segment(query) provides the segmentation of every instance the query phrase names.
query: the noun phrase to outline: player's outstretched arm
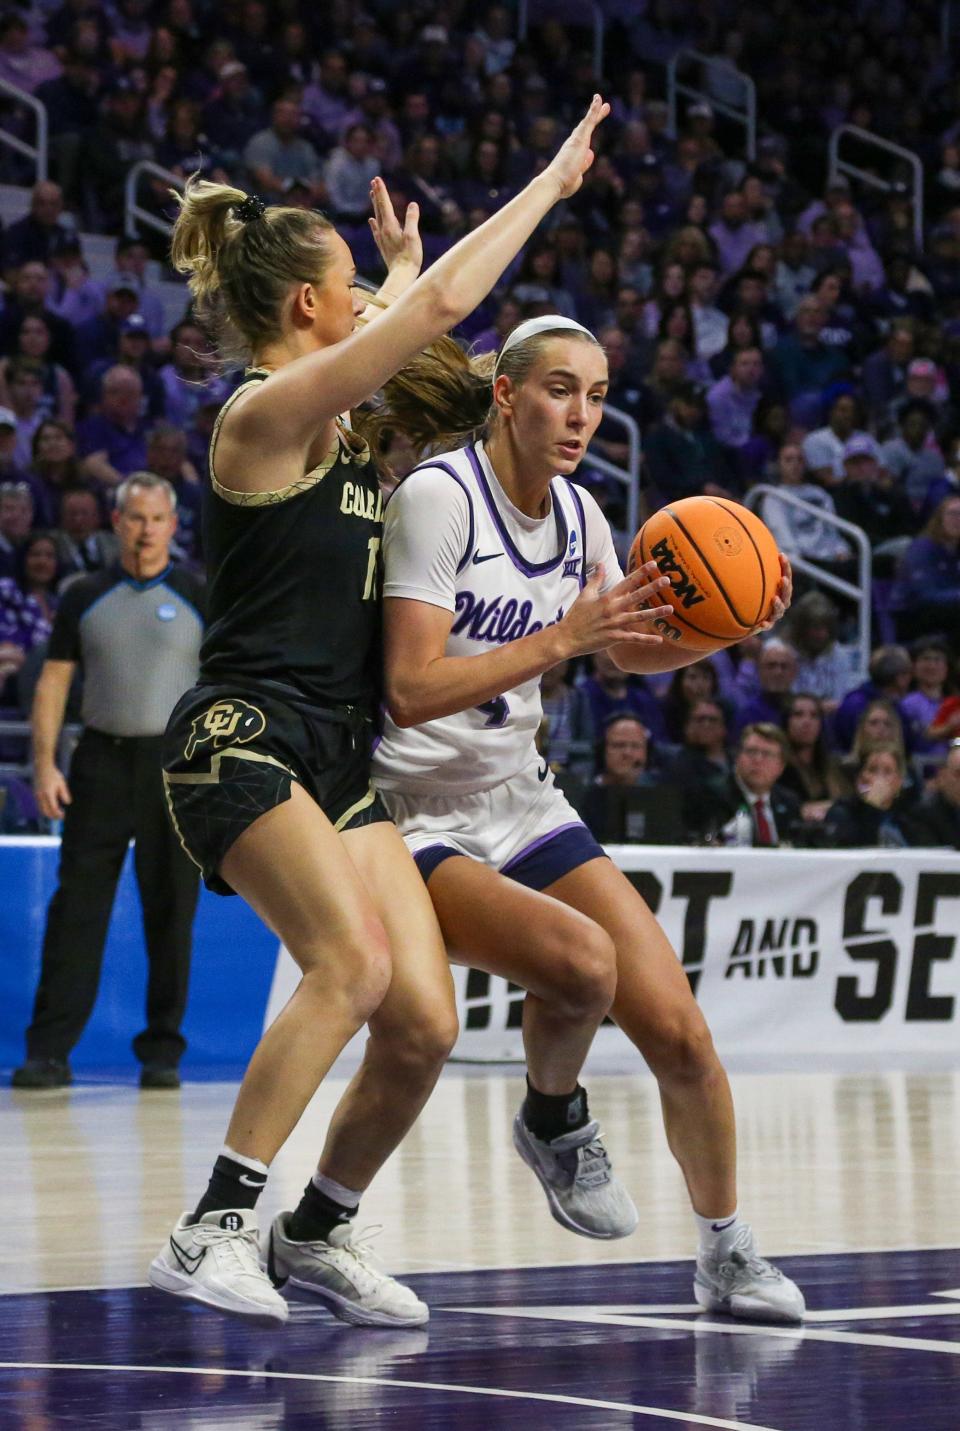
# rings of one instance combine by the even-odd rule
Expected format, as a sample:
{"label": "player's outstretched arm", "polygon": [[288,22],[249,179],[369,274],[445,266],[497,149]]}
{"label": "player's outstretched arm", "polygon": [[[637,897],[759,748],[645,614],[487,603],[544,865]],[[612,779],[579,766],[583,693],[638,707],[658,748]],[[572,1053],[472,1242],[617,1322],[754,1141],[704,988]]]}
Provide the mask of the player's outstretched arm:
{"label": "player's outstretched arm", "polygon": [[244,401],[233,420],[243,428],[243,440],[269,440],[275,445],[278,430],[284,432],[290,445],[307,446],[328,421],[372,395],[406,362],[468,315],[483,299],[552,206],[576,192],[593,161],[591,142],[595,129],[609,112],[609,105],[597,96],[547,168],[483,225],[469,233],[412,284],[373,324],[368,324],[343,341],[285,364]]}

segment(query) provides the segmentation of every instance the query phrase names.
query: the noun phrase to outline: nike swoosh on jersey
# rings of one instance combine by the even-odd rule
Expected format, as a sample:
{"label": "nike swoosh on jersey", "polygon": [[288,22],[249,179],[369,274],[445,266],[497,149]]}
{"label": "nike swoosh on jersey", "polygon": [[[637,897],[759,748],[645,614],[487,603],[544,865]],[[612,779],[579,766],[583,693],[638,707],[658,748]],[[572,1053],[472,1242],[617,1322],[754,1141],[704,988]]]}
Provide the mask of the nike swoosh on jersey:
{"label": "nike swoosh on jersey", "polygon": [[544,762],[542,769],[538,769],[537,773],[538,779],[541,783],[546,780],[548,772],[548,766],[546,762]]}
{"label": "nike swoosh on jersey", "polygon": [[502,551],[481,555],[478,553],[473,554],[472,564],[480,564],[503,555]]}
{"label": "nike swoosh on jersey", "polygon": [[170,1236],[170,1244],[175,1256],[185,1271],[191,1276],[195,1273],[206,1254],[208,1248],[204,1247],[198,1254],[189,1254]]}

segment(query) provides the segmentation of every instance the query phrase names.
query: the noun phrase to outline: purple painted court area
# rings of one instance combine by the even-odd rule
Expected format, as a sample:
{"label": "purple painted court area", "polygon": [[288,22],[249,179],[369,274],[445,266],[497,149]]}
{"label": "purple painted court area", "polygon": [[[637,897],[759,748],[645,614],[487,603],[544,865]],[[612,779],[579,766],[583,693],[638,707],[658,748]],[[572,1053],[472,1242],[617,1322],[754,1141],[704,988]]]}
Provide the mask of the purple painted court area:
{"label": "purple painted court area", "polygon": [[9,1431],[80,1427],[108,1431],[281,1430],[361,1431],[386,1425],[426,1431],[521,1428],[619,1431],[624,1428],[752,1427],[791,1431],[958,1431],[960,1418],[960,1250],[795,1257],[781,1264],[805,1289],[813,1316],[803,1332],[767,1329],[729,1330],[735,1324],[691,1312],[690,1266],[679,1262],[426,1275],[408,1279],[433,1307],[429,1329],[403,1332],[357,1330],[334,1321],[313,1304],[297,1303],[286,1328],[265,1329],[140,1288],[23,1295],[0,1298],[0,1426]]}

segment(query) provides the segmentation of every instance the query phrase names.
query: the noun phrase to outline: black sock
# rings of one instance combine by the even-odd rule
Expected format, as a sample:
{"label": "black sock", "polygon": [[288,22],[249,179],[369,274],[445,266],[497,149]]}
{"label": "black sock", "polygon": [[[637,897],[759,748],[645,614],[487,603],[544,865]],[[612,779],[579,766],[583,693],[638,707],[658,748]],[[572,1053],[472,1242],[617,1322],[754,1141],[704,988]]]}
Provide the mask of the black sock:
{"label": "black sock", "polygon": [[578,1083],[572,1093],[560,1095],[549,1095],[538,1092],[527,1076],[527,1093],[522,1110],[523,1122],[530,1132],[541,1141],[549,1141],[585,1126],[589,1119],[586,1092]]}
{"label": "black sock", "polygon": [[336,1201],[317,1188],[311,1180],[306,1186],[298,1207],[289,1215],[285,1234],[292,1241],[308,1242],[321,1240],[326,1241],[334,1227],[351,1221],[357,1211],[356,1207],[348,1207]]}
{"label": "black sock", "polygon": [[268,1177],[265,1173],[221,1153],[216,1160],[208,1187],[197,1206],[191,1221],[196,1223],[207,1212],[226,1209],[254,1209]]}

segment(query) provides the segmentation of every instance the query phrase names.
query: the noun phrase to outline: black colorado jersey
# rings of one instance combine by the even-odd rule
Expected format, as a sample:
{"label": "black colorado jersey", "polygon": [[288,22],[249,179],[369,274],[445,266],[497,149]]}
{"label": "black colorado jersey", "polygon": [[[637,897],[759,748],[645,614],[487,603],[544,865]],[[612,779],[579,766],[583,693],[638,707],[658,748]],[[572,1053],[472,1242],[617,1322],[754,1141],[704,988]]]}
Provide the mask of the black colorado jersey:
{"label": "black colorado jersey", "polygon": [[234,492],[218,484],[214,470],[216,439],[224,416],[237,395],[269,374],[252,371],[220,411],[209,450],[211,487],[205,511],[204,540],[209,576],[209,623],[200,654],[201,683],[268,682],[317,705],[348,704],[371,713],[379,700],[381,663],[380,614],[382,503],[374,467],[365,448],[357,455],[340,436],[323,463],[281,491]]}

